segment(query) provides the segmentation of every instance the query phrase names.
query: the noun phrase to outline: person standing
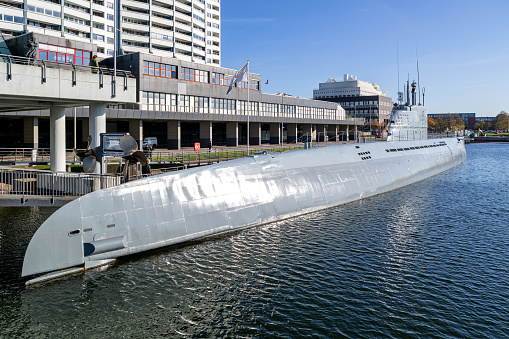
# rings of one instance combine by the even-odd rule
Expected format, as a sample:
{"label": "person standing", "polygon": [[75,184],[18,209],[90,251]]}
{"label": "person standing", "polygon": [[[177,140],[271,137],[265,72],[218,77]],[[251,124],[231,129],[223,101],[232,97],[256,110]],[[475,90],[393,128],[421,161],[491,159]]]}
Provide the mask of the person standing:
{"label": "person standing", "polygon": [[99,66],[97,58],[97,55],[94,55],[90,61],[89,66],[93,67],[92,68],[92,73],[98,73],[98,68]]}

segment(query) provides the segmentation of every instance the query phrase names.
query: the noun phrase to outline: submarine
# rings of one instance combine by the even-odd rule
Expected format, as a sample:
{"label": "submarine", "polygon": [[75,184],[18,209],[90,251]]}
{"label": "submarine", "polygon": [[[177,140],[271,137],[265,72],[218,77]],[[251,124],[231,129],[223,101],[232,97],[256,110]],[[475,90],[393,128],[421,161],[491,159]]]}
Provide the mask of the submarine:
{"label": "submarine", "polygon": [[90,193],[75,200],[60,208],[41,225],[32,237],[25,254],[21,277],[36,277],[26,281],[27,285],[107,264],[124,256],[215,235],[269,223],[336,206],[388,192],[428,178],[459,165],[467,160],[463,138],[427,139],[427,118],[424,106],[415,103],[415,81],[412,85],[412,103],[407,90],[406,104],[396,104],[391,113],[388,142],[354,143],[296,150],[278,154],[264,153],[212,165],[148,177]]}

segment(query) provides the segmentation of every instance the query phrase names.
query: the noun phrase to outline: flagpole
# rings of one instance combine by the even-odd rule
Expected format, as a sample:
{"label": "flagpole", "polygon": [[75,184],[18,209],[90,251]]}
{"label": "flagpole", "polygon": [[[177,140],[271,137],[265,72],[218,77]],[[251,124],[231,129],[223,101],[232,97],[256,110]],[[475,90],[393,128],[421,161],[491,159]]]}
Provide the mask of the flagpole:
{"label": "flagpole", "polygon": [[249,59],[247,62],[247,84],[248,82],[247,90],[248,88],[247,95],[247,155],[249,156],[250,136],[250,104],[249,95],[250,91],[249,87],[250,85],[249,66]]}

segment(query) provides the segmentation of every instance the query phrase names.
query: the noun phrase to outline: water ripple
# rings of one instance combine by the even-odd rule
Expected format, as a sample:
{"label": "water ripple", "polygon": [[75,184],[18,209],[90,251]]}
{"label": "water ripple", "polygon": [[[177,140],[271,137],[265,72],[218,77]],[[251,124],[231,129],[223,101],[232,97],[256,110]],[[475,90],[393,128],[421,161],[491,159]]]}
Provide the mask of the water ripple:
{"label": "water ripple", "polygon": [[25,289],[19,276],[24,250],[36,227],[54,210],[42,209],[0,209],[0,284],[0,337],[61,337],[70,335],[89,338],[118,337],[283,337],[371,337],[392,338],[411,337],[442,338],[446,337],[501,338],[509,334],[509,230],[506,219],[509,208],[509,188],[496,183],[508,181],[509,173],[504,166],[509,162],[508,145],[468,145],[468,163],[430,179],[393,192],[343,206],[243,231],[133,256],[103,268]]}

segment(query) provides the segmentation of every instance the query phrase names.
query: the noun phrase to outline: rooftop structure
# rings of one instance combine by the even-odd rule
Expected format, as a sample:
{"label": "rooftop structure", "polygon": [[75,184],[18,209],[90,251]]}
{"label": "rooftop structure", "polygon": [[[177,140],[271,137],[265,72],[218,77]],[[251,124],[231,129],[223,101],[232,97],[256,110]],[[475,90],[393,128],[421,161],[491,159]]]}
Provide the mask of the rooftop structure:
{"label": "rooftop structure", "polygon": [[313,98],[317,100],[322,100],[340,103],[345,110],[347,114],[353,117],[362,117],[368,122],[376,121],[388,123],[393,105],[392,99],[386,95],[386,91],[381,91],[379,86],[375,83],[358,80],[354,75],[345,74],[343,81],[339,82],[331,78],[324,83],[319,83],[319,89],[313,90]]}

